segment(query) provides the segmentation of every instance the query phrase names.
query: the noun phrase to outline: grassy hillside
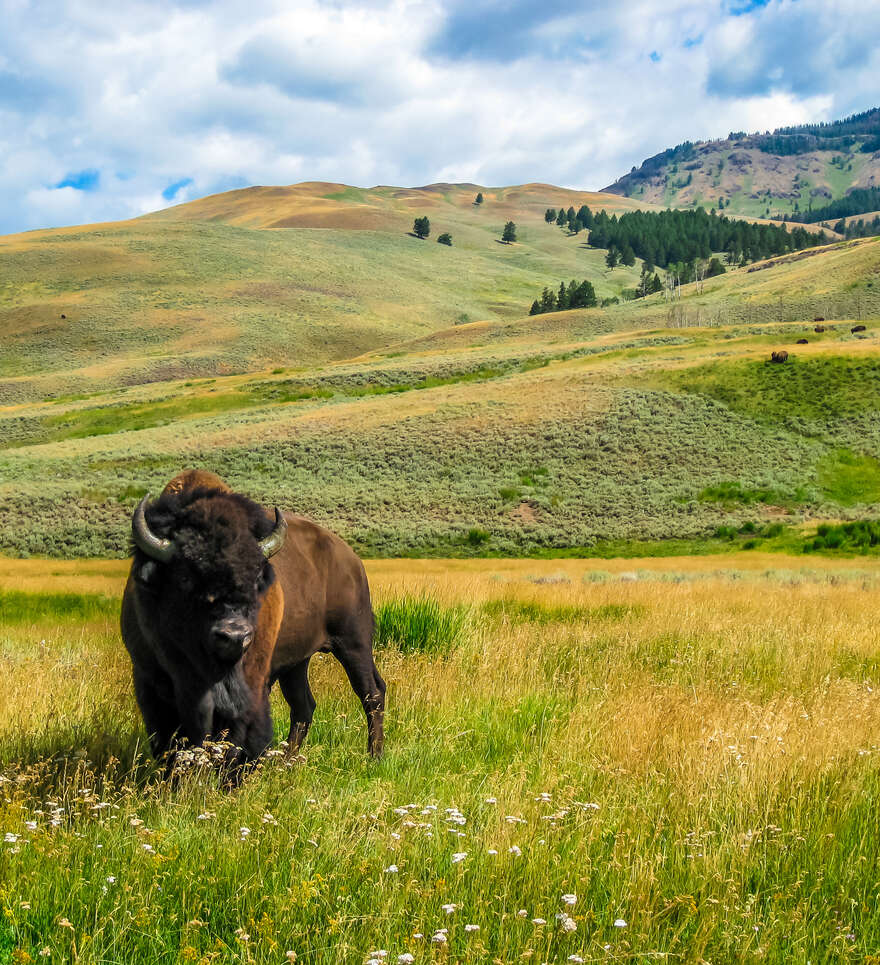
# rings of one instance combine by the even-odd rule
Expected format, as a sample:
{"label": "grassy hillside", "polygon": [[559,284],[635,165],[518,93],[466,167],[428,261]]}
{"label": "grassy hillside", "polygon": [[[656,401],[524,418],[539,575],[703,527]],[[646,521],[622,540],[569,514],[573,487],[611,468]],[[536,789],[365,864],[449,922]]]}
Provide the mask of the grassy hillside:
{"label": "grassy hillside", "polygon": [[[389,686],[385,758],[366,760],[364,716],[338,664],[321,653],[311,663],[317,715],[300,759],[288,760],[279,744],[236,794],[220,791],[210,767],[185,767],[172,787],[148,758],[115,616],[125,568],[118,563],[40,564],[0,561],[0,901],[0,962],[159,963],[350,963],[654,961],[870,962],[880,943],[880,907],[876,901],[878,764],[877,633],[880,575],[877,562],[841,563],[742,553],[719,559],[659,560],[641,564],[553,561],[370,562],[368,572],[379,621],[377,662]],[[273,702],[277,740],[286,736],[287,716],[276,687]],[[418,614],[428,614],[420,647],[411,632]]]}
{"label": "grassy hillside", "polygon": [[[485,203],[477,208],[471,188],[377,189],[367,192],[339,185],[313,184],[282,188],[255,188],[209,198],[130,222],[31,233],[0,238],[0,402],[200,375],[226,374],[279,365],[304,365],[350,357],[391,342],[469,320],[514,318],[523,314],[544,285],[589,277],[601,298],[635,282],[634,271],[607,274],[601,252],[584,249],[580,240],[546,228],[542,214],[549,204],[610,204],[618,210],[634,206],[631,202],[539,185],[484,191]],[[423,242],[410,235],[414,216],[423,214],[432,220],[432,235]],[[518,243],[506,246],[499,241],[506,220],[519,224]],[[453,234],[453,248],[435,243],[442,230]]]}
{"label": "grassy hillside", "polygon": [[647,203],[673,207],[704,206],[707,210],[723,201],[725,211],[731,215],[777,218],[824,205],[845,195],[851,188],[880,187],[880,151],[861,151],[862,139],[847,146],[822,147],[796,154],[784,155],[769,153],[757,146],[764,136],[753,135],[696,143],[680,156],[649,158],[639,167],[603,190]]}
{"label": "grassy hillside", "polygon": [[[333,526],[371,555],[657,552],[651,541],[677,541],[676,546],[733,549],[745,543],[802,548],[815,537],[817,520],[874,517],[880,512],[880,335],[880,239],[837,244],[753,265],[685,288],[682,299],[668,303],[660,296],[600,309],[456,324],[344,362],[147,384],[5,406],[0,412],[0,543],[9,552],[64,555],[124,554],[131,510],[137,498],[189,464],[211,467],[257,498],[290,506]],[[536,248],[568,243],[553,226],[528,224]],[[770,350],[785,348],[791,355],[785,367],[769,364]],[[860,319],[868,331],[852,335],[849,329]],[[813,332],[817,316],[825,317],[823,333]]]}

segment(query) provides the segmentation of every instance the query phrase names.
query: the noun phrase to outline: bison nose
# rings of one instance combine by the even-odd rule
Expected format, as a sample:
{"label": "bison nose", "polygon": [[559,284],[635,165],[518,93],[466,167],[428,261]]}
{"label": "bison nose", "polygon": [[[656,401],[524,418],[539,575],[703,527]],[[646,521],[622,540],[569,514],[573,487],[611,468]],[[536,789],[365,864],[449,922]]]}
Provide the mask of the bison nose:
{"label": "bison nose", "polygon": [[252,630],[249,626],[235,622],[229,622],[215,626],[213,632],[213,641],[216,648],[221,654],[238,657],[251,643],[254,635]]}

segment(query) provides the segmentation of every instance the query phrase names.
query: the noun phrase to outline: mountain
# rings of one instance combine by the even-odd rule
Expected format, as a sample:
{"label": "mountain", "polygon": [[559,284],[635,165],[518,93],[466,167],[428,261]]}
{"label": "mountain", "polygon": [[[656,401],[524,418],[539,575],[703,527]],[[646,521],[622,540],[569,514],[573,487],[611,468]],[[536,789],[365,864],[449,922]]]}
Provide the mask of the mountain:
{"label": "mountain", "polygon": [[876,108],[833,123],[803,125],[762,133],[733,132],[724,140],[685,142],[653,156],[607,187],[603,191],[665,207],[723,207],[729,215],[813,220],[810,212],[846,195],[854,188],[880,188],[880,108]]}

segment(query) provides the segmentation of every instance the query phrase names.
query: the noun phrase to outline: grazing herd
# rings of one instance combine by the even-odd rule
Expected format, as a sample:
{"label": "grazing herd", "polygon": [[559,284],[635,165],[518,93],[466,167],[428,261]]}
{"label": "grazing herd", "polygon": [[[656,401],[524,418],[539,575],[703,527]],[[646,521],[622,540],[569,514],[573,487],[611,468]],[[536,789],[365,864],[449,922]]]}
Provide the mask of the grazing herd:
{"label": "grazing herd", "polygon": [[244,766],[260,757],[274,736],[268,695],[276,679],[290,707],[289,753],[295,753],[308,732],[315,705],[308,679],[309,660],[318,652],[330,652],[340,661],[367,715],[369,753],[378,757],[382,752],[385,685],[375,666],[372,649],[374,621],[365,569],[351,548],[338,537],[307,519],[275,509],[273,514],[233,490],[213,473],[193,469],[176,476],[153,503],[145,496],[132,516],[133,558],[122,602],[121,627],[123,640],[131,658],[136,698],[157,757],[168,755],[168,768],[173,766],[173,751],[182,745],[200,746],[206,739],[225,742],[225,762],[231,783],[238,781]]}
{"label": "grazing herd", "polygon": [[[787,362],[790,354],[785,350],[772,350],[770,362],[780,364]],[[850,330],[851,334],[857,334],[866,331],[866,326],[863,324],[854,325]],[[826,331],[825,325],[817,324],[813,330],[817,333],[822,333]],[[796,342],[797,345],[808,344],[808,338],[800,338]],[[813,322],[820,323],[825,321],[824,317],[816,317]]]}

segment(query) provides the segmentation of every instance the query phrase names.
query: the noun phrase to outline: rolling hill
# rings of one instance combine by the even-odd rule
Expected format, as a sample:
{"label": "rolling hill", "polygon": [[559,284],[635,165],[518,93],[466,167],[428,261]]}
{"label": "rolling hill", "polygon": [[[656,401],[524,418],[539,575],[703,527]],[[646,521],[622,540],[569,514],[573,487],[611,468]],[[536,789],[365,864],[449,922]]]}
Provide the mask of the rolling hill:
{"label": "rolling hill", "polygon": [[[378,188],[366,191],[341,185],[308,184],[282,188],[252,188],[211,197],[131,221],[0,237],[0,402],[192,376],[220,375],[279,365],[305,365],[350,357],[404,338],[472,320],[514,318],[524,314],[543,287],[576,277],[590,279],[601,297],[615,295],[638,278],[634,269],[607,273],[601,253],[543,223],[546,206],[591,204],[619,212],[639,206],[630,200],[538,185],[483,190],[484,204],[474,205],[474,186],[436,185],[418,189]],[[410,235],[414,216],[429,215],[433,233],[423,242]],[[499,241],[506,220],[519,224],[518,243],[506,246]],[[443,230],[453,235],[452,248],[434,242]]]}
{"label": "rolling hill", "polygon": [[758,134],[733,133],[726,139],[683,143],[650,158],[603,190],[655,205],[679,207],[702,205],[707,208],[723,206],[727,214],[754,217],[781,217],[818,208],[845,195],[852,188],[880,187],[880,108],[832,124],[806,125]]}
{"label": "rolling hill", "polygon": [[[134,501],[187,465],[208,466],[254,497],[290,506],[330,525],[370,555],[623,554],[702,548],[797,546],[814,537],[817,520],[872,517],[880,513],[880,239],[840,242],[752,264],[683,288],[681,297],[667,302],[663,293],[609,307],[527,316],[524,311],[538,289],[559,279],[591,277],[602,296],[633,284],[637,271],[606,270],[601,253],[543,221],[544,207],[589,198],[541,185],[484,192],[484,207],[473,206],[473,187],[358,191],[322,185],[234,193],[131,222],[0,239],[2,257],[15,273],[2,292],[4,372],[0,413],[0,549],[17,554],[123,555]],[[429,213],[433,232],[452,231],[453,249],[409,236],[413,212]],[[497,242],[501,224],[516,219],[522,241],[510,246]],[[324,227],[271,227],[309,211]],[[786,366],[769,365],[769,353],[781,347],[791,352]],[[637,202],[615,199],[623,211]]]}

